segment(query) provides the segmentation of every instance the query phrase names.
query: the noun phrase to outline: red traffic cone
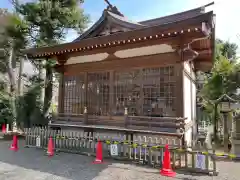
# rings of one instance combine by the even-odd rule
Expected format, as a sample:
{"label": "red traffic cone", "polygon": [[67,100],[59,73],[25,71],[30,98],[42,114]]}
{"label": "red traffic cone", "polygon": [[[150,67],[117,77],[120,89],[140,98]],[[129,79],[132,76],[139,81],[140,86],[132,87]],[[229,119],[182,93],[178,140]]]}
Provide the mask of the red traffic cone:
{"label": "red traffic cone", "polygon": [[95,164],[99,164],[103,163],[102,147],[102,144],[100,140],[99,140],[97,144],[96,153],[96,158],[94,162],[92,163]]}
{"label": "red traffic cone", "polygon": [[13,137],[12,146],[11,144],[10,150],[14,151],[18,151],[18,144],[17,135],[14,135]]}
{"label": "red traffic cone", "polygon": [[6,133],[6,125],[4,124],[2,124],[2,133]]}
{"label": "red traffic cone", "polygon": [[161,175],[171,177],[175,177],[176,175],[176,173],[172,170],[171,165],[170,158],[170,154],[168,145],[166,145],[165,148],[163,162],[163,167],[160,172]]}
{"label": "red traffic cone", "polygon": [[52,137],[50,137],[48,143],[47,155],[49,156],[53,156],[54,154],[54,150]]}

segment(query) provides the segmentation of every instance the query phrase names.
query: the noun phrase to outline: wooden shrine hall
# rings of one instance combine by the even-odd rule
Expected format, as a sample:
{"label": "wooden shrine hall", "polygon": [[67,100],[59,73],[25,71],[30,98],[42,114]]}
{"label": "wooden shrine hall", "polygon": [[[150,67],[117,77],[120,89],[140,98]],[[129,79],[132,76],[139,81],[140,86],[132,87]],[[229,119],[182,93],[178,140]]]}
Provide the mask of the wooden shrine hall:
{"label": "wooden shrine hall", "polygon": [[58,63],[55,68],[57,72],[61,74],[59,89],[58,118],[52,124],[56,123],[58,124],[82,126],[97,126],[112,128],[121,128],[139,130],[150,130],[158,132],[173,133],[184,133],[186,137],[190,138],[193,134],[196,117],[196,88],[195,73],[198,71],[209,71],[211,68],[214,54],[215,16],[212,12],[205,12],[205,7],[212,4],[171,15],[139,22],[134,22],[128,19],[114,6],[108,2],[108,7],[103,11],[102,15],[98,21],[73,42],[47,47],[36,48],[24,50],[28,57],[32,59],[37,58],[55,59]]}

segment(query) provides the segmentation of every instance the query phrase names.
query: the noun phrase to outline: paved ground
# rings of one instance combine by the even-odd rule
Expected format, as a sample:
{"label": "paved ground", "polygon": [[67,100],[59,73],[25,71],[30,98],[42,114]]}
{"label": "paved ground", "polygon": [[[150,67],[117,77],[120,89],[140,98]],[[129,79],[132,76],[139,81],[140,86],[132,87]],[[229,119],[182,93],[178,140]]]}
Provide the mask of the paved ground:
{"label": "paved ground", "polygon": [[[161,177],[158,170],[139,167],[134,165],[124,164],[123,163],[106,161],[106,164],[96,165],[91,164],[94,158],[85,156],[62,153],[51,158],[44,156],[44,151],[30,148],[25,150],[21,144],[19,152],[12,152],[8,150],[10,142],[0,141],[0,179],[3,180],[141,180],[167,180],[172,178]],[[238,176],[240,175],[240,163],[226,162],[217,163],[217,167],[220,169],[220,173],[218,177],[214,177],[194,175],[189,175],[179,174],[172,180],[239,180]]]}

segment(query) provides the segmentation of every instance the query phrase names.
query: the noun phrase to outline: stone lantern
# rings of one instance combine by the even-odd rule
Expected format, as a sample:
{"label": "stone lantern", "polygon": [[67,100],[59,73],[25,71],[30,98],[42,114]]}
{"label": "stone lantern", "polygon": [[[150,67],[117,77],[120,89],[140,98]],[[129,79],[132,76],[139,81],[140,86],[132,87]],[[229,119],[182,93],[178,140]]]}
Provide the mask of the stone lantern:
{"label": "stone lantern", "polygon": [[223,113],[227,113],[232,111],[233,107],[233,106],[237,101],[233,99],[226,94],[222,95],[219,99],[215,100],[219,103],[220,107],[220,111]]}
{"label": "stone lantern", "polygon": [[224,117],[223,121],[224,121],[223,125],[224,131],[224,151],[227,152],[228,152],[228,143],[229,139],[228,132],[228,113],[232,111],[233,110],[233,106],[237,101],[233,99],[226,94],[223,94],[220,98],[215,101],[215,102],[219,103],[220,106],[220,110],[222,114],[223,112],[223,117]]}
{"label": "stone lantern", "polygon": [[[232,125],[231,140],[232,144],[232,148],[231,150],[233,154],[235,154],[239,155],[240,153],[240,114],[238,114],[234,117]],[[240,105],[239,103],[238,105]]]}

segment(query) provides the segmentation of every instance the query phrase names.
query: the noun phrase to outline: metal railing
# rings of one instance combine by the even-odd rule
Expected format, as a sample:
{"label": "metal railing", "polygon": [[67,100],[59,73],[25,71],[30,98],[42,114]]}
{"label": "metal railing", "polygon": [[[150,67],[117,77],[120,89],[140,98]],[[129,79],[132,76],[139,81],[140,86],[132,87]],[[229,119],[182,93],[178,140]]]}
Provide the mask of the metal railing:
{"label": "metal railing", "polygon": [[[116,137],[106,136],[101,136],[101,134],[97,134],[88,132],[68,131],[64,130],[55,130],[44,128],[29,128],[24,130],[26,136],[25,141],[27,147],[47,148],[49,137],[53,138],[55,150],[58,151],[92,155],[94,156],[96,152],[96,144],[99,139],[103,144],[103,158],[110,158],[131,161],[136,163],[149,165],[155,167],[161,167],[163,159],[164,147],[167,143],[169,145],[171,154],[171,162],[173,169],[178,169],[190,171],[195,172],[200,172],[205,173],[216,174],[216,163],[212,155],[208,154],[203,154],[198,152],[185,149],[180,146],[177,139],[139,136],[132,138],[126,135],[120,135]],[[117,149],[117,155],[111,155],[111,147],[113,144]]]}

